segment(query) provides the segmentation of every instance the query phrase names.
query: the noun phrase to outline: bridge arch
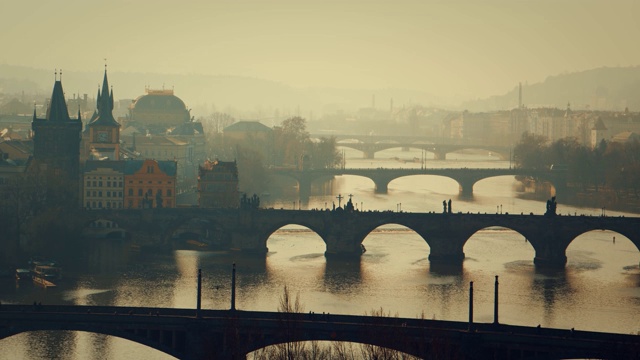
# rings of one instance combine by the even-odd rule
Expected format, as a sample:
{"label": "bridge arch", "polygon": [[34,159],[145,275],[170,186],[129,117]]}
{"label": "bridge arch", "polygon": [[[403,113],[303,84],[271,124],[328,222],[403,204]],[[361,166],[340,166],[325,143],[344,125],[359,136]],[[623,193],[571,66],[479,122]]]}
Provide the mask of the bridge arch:
{"label": "bridge arch", "polygon": [[480,247],[488,247],[495,249],[492,253],[492,259],[498,261],[511,262],[523,259],[514,258],[515,253],[527,253],[531,255],[527,260],[534,258],[536,250],[535,242],[529,241],[525,235],[518,231],[508,227],[500,226],[487,226],[476,231],[464,242],[463,249],[467,257],[475,258],[476,250]]}
{"label": "bridge arch", "polygon": [[637,240],[638,237],[628,231],[620,231],[605,229],[593,229],[582,233],[572,239],[567,246],[566,250],[568,262],[578,264],[586,258],[597,257],[609,262],[618,264],[622,266],[629,265],[622,262],[624,261],[632,261],[636,265],[640,258],[640,244]]}
{"label": "bridge arch", "polygon": [[114,327],[101,327],[94,324],[82,324],[75,322],[60,321],[56,324],[51,324],[41,323],[31,326],[30,325],[12,326],[11,331],[3,331],[0,335],[0,345],[2,340],[7,340],[11,337],[20,335],[39,334],[43,332],[56,331],[63,331],[78,332],[90,334],[97,334],[115,338],[131,342],[149,349],[151,354],[155,353],[155,357],[160,352],[174,357],[179,358],[186,352],[186,332],[182,331],[174,331],[143,329],[132,329],[128,331],[119,330]]}
{"label": "bridge arch", "polygon": [[[424,251],[424,258],[428,256],[430,247],[427,239],[409,226],[404,225],[400,222],[390,222],[378,226],[372,229],[363,236],[361,244],[366,251],[365,256],[376,255],[381,253],[388,253],[391,255],[408,251]],[[395,234],[405,233],[402,238],[405,239],[409,238],[407,242],[403,243],[397,243]],[[407,237],[407,232],[411,232],[413,236]]]}
{"label": "bridge arch", "polygon": [[[269,226],[262,229],[258,242],[268,251],[267,245],[270,238],[278,231],[283,229],[291,231],[305,231],[305,229],[319,236],[324,243],[326,249],[326,240],[323,236],[323,229],[316,224],[312,223],[308,221],[294,221],[283,221],[272,224],[269,224]],[[300,227],[304,228],[306,229],[295,228]]]}
{"label": "bridge arch", "polygon": [[[340,340],[313,340],[311,341],[299,341],[290,346],[291,351],[287,358],[287,348],[283,346],[286,342],[266,346],[247,354],[247,359],[259,360],[266,359],[301,358],[313,358],[315,354],[319,358],[328,358],[332,354],[341,354],[341,358],[348,358],[355,359],[360,358],[365,354],[366,358],[372,359],[383,358],[414,359],[419,359],[419,358],[398,350],[361,342],[359,343]],[[438,355],[432,352],[434,356]],[[326,357],[322,356],[326,353]]]}
{"label": "bridge arch", "polygon": [[[409,174],[401,176],[395,178],[390,181],[388,186],[393,184],[395,186],[402,188],[403,183],[414,179],[420,181],[421,185],[424,184],[424,187],[432,191],[444,194],[447,196],[454,196],[458,195],[460,184],[456,179],[444,175],[414,174]],[[439,212],[443,209],[438,203],[438,209],[432,209]]]}

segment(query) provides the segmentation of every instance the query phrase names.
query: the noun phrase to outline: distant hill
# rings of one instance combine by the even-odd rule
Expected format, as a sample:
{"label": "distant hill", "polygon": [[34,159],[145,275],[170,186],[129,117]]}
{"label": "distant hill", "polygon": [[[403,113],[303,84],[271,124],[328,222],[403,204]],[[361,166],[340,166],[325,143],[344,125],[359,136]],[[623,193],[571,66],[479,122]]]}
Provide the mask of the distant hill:
{"label": "distant hill", "polygon": [[[255,78],[235,76],[190,74],[129,73],[116,71],[109,69],[109,79],[116,99],[133,99],[144,94],[147,86],[153,89],[173,88],[176,96],[180,97],[189,108],[193,108],[192,115],[197,117],[207,115],[214,110],[233,113],[235,116],[268,119],[278,116],[300,115],[307,118],[340,110],[349,111],[372,106],[373,96],[376,100],[376,107],[380,109],[389,109],[392,97],[396,108],[410,103],[435,104],[439,101],[435,96],[424,92],[404,89],[377,89],[373,90],[361,89],[297,88],[273,81]],[[23,91],[31,93],[36,92],[49,97],[54,79],[53,69],[47,70],[12,65],[0,64],[0,92],[18,94]],[[68,97],[72,94],[85,94],[94,99],[102,82],[103,70],[97,68],[95,72],[80,72],[63,70],[63,85]]]}
{"label": "distant hill", "polygon": [[[579,72],[550,76],[541,83],[522,85],[522,100],[524,105],[531,108],[541,106],[565,108],[569,102],[574,109],[611,110],[621,111],[628,107],[630,111],[640,111],[640,66],[634,67],[605,67]],[[518,84],[504,95],[493,96],[488,98],[465,102],[462,107],[470,111],[505,110],[512,109],[518,106]]]}

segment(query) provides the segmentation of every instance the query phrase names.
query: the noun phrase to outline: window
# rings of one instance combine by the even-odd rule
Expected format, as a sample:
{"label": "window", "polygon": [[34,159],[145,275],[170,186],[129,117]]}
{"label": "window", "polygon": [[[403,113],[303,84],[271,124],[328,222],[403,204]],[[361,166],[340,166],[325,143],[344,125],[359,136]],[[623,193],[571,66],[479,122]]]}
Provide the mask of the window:
{"label": "window", "polygon": [[123,183],[121,180],[119,183],[119,187],[123,188],[121,187],[123,187]]}
{"label": "window", "polygon": [[96,186],[97,182],[95,181],[91,182],[93,183],[93,187],[96,187],[97,185]]}
{"label": "window", "polygon": [[91,208],[91,203],[88,201],[87,200],[86,207],[87,208]]}
{"label": "window", "polygon": [[91,186],[91,181],[87,181],[86,184],[87,187]]}
{"label": "window", "polygon": [[[106,207],[109,208],[111,207],[111,203],[110,202],[106,202]],[[106,224],[109,225],[109,223]],[[107,227],[109,227],[108,225]]]}
{"label": "window", "polygon": [[111,181],[107,181],[107,187],[111,187]]}
{"label": "window", "polygon": [[142,196],[143,194],[143,190],[142,189],[138,189],[138,196]]}
{"label": "window", "polygon": [[111,197],[111,192],[109,191],[106,192],[106,197]]}
{"label": "window", "polygon": [[168,196],[172,196],[172,191],[171,189],[167,189],[166,191],[166,195]]}
{"label": "window", "polygon": [[98,208],[102,209],[100,208],[102,208],[102,203],[100,200],[98,203]]}
{"label": "window", "polygon": [[101,197],[103,196],[102,191],[98,191],[98,196]]}
{"label": "window", "polygon": [[158,189],[156,193],[157,197],[158,195],[161,196],[162,196],[162,190],[160,189]]}
{"label": "window", "polygon": [[134,192],[134,191],[131,187],[128,192],[129,197],[130,196],[133,196]]}
{"label": "window", "polygon": [[[118,194],[119,197],[122,197],[123,195],[122,191],[119,191]],[[131,195],[133,195],[132,193]]]}
{"label": "window", "polygon": [[97,194],[96,191],[91,192],[93,193],[93,197],[94,197],[98,196],[95,194]]}
{"label": "window", "polygon": [[90,195],[90,191],[87,190],[86,192],[86,196],[89,197]]}
{"label": "window", "polygon": [[103,186],[103,182],[101,181],[99,181],[98,184],[98,186],[102,187]]}

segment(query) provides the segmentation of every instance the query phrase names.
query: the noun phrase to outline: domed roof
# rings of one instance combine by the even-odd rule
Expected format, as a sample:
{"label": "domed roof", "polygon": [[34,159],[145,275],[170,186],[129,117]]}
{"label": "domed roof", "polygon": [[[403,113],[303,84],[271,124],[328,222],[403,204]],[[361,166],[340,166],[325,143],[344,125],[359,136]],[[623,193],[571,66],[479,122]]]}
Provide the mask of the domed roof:
{"label": "domed roof", "polygon": [[150,112],[173,113],[183,113],[187,110],[184,102],[173,94],[173,90],[155,90],[147,89],[146,94],[141,96],[134,100],[130,107],[133,112]]}

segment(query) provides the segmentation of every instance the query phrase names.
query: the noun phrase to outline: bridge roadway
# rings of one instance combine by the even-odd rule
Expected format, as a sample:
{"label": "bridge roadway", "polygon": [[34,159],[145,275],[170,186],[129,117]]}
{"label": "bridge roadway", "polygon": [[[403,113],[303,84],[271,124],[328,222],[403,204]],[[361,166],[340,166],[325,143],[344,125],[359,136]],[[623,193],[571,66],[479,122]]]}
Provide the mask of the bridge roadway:
{"label": "bridge roadway", "polygon": [[276,344],[300,341],[338,341],[373,345],[403,352],[421,358],[474,359],[564,359],[569,358],[636,359],[640,356],[640,336],[632,335],[483,323],[463,322],[387,317],[264,312],[232,310],[202,310],[198,313],[195,309],[149,308],[106,306],[10,305],[1,304],[0,309],[0,339],[28,331],[84,331],[114,336],[140,343],[181,359],[244,359],[248,353]]}
{"label": "bridge roadway", "polygon": [[298,182],[300,198],[308,200],[312,182],[323,179],[330,179],[336,176],[349,175],[366,177],[374,181],[376,193],[387,193],[389,183],[393,180],[401,177],[417,175],[434,175],[452,178],[459,184],[459,191],[462,196],[472,196],[474,184],[482,179],[499,176],[514,175],[530,176],[551,182],[556,188],[556,193],[562,193],[566,187],[566,174],[562,172],[546,170],[545,171],[510,168],[496,168],[492,169],[474,168],[430,168],[422,169],[400,168],[395,169],[381,168],[346,168],[342,169],[291,170],[283,169],[270,169],[271,174],[293,178]]}
{"label": "bridge roadway", "polygon": [[465,256],[463,249],[467,241],[478,231],[491,227],[501,227],[513,230],[524,236],[535,250],[534,264],[542,266],[563,267],[567,261],[566,250],[573,240],[581,234],[595,230],[611,230],[626,236],[640,249],[640,217],[560,216],[550,216],[527,214],[413,213],[401,212],[368,212],[337,210],[333,211],[257,209],[206,209],[192,208],[130,210],[84,210],[70,218],[80,228],[100,219],[111,220],[129,232],[137,243],[145,244],[141,237],[146,237],[147,241],[156,245],[170,245],[178,233],[188,231],[189,224],[195,221],[206,226],[210,241],[220,247],[249,253],[264,254],[268,251],[267,242],[271,234],[286,225],[301,225],[315,232],[326,244],[325,257],[359,258],[362,254],[362,243],[372,231],[383,225],[394,224],[404,226],[416,232],[429,246],[429,260],[434,263],[461,264]]}

